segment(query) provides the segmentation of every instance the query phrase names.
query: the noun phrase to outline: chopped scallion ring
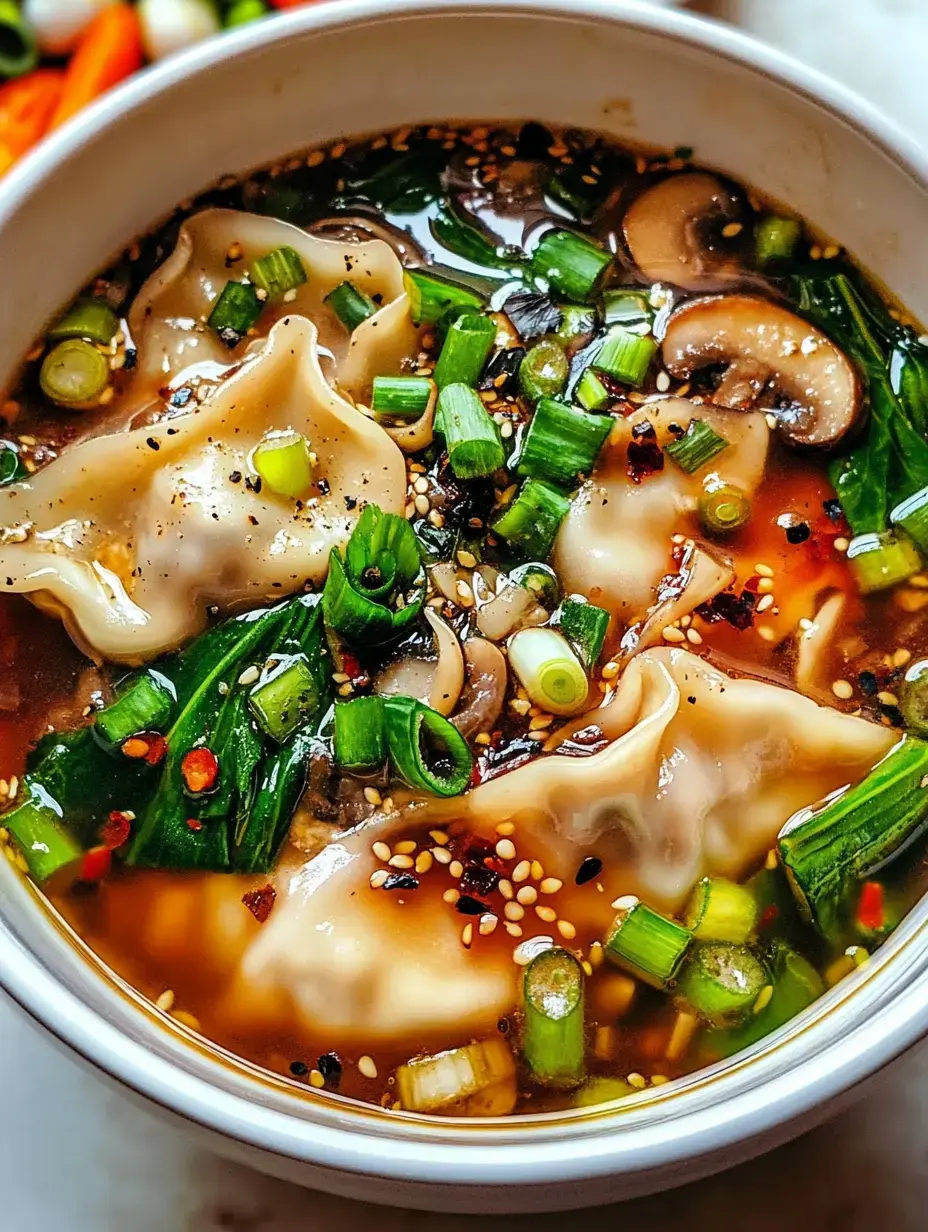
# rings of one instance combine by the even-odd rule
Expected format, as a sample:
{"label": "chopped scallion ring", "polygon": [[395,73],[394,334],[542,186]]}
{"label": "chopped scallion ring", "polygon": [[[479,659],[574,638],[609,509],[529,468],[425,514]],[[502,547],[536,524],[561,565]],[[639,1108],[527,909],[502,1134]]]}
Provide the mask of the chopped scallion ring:
{"label": "chopped scallion ring", "polygon": [[706,465],[728,447],[729,442],[704,421],[693,418],[690,422],[683,436],[665,445],[665,451],[683,471],[690,475]]}
{"label": "chopped scallion ring", "polygon": [[569,299],[582,303],[587,302],[595,295],[606,271],[612,262],[612,255],[585,237],[568,230],[551,230],[544,235],[532,255],[532,267],[535,272],[548,280],[551,286]]}
{"label": "chopped scallion ring", "polygon": [[582,406],[588,411],[600,411],[606,408],[610,400],[610,394],[598,375],[592,368],[588,368],[584,372],[576,387],[575,396]]}
{"label": "chopped scallion ring", "polygon": [[316,709],[319,701],[319,688],[304,655],[287,657],[251,690],[248,700],[249,706],[262,730],[275,741],[282,744],[297,730]]}
{"label": "chopped scallion ring", "polygon": [[523,999],[524,1019],[522,1040],[524,1059],[533,1079],[541,1085],[568,1090],[581,1084],[585,1075],[584,973],[579,961],[565,949],[555,947],[541,952],[526,966],[523,978]]}
{"label": "chopped scallion ring", "polygon": [[572,596],[564,600],[556,616],[560,629],[577,650],[586,669],[590,670],[600,657],[610,618],[608,611],[593,604],[580,596]]}
{"label": "chopped scallion ring", "polygon": [[81,339],[74,338],[59,342],[45,357],[40,368],[39,382],[42,392],[52,401],[60,405],[78,407],[96,402],[109,383],[110,369],[106,357],[95,345]]}
{"label": "chopped scallion ring", "polygon": [[334,312],[347,330],[352,332],[377,311],[377,306],[367,294],[357,288],[349,281],[344,281],[326,295],[323,300]]}
{"label": "chopped scallion ring", "polygon": [[424,268],[404,270],[404,285],[409,301],[411,318],[415,324],[435,324],[451,306],[460,306],[471,312],[478,312],[484,305],[484,299],[470,288],[460,285]]}
{"label": "chopped scallion ring", "polygon": [[421,417],[427,408],[434,388],[433,382],[427,378],[417,377],[403,377],[375,376],[372,388],[371,408],[376,416],[413,421]]}
{"label": "chopped scallion ring", "polygon": [[493,522],[492,531],[505,540],[524,557],[541,560],[547,560],[560,525],[570,506],[570,501],[564,494],[541,480],[527,479],[515,499]]}
{"label": "chopped scallion ring", "polygon": [[250,283],[231,280],[228,281],[214,304],[207,323],[217,334],[222,342],[231,349],[238,345],[257,321],[260,316],[263,306],[257,295],[255,286]]}
{"label": "chopped scallion ring", "polygon": [[49,341],[55,342],[73,338],[82,338],[101,345],[108,345],[119,328],[119,320],[115,312],[103,299],[84,297],[75,302],[68,310],[48,331],[46,335]]}
{"label": "chopped scallion ring", "polygon": [[751,502],[743,490],[733,485],[719,484],[708,489],[699,499],[698,510],[700,520],[707,532],[718,535],[730,534],[747,523],[751,516]]}
{"label": "chopped scallion ring", "polygon": [[434,372],[434,380],[440,391],[449,384],[476,385],[495,341],[496,326],[489,317],[474,313],[467,313],[456,318],[449,327]]}
{"label": "chopped scallion ring", "polygon": [[582,665],[565,637],[553,628],[534,627],[521,630],[513,635],[508,644],[508,651],[510,666],[534,703],[550,713],[568,715],[579,713],[586,706],[589,693],[588,679]]}
{"label": "chopped scallion ring", "polygon": [[755,233],[755,254],[757,263],[761,268],[776,263],[786,262],[790,260],[801,237],[802,230],[801,225],[797,220],[768,214],[757,225]]}
{"label": "chopped scallion ring", "polygon": [[443,797],[460,795],[469,785],[473,769],[473,758],[466,741],[454,725],[436,711],[414,699],[406,697],[388,697],[384,703],[387,742],[390,759],[400,776],[412,787]]}
{"label": "chopped scallion ring", "polygon": [[473,479],[490,475],[504,465],[505,455],[498,429],[478,395],[467,384],[457,383],[445,386],[439,395],[438,408],[450,464],[456,476],[462,479]]}
{"label": "chopped scallion ring", "polygon": [[922,559],[917,547],[905,534],[888,532],[859,535],[852,539],[847,551],[847,558],[862,593],[867,594],[895,586],[922,569]]}
{"label": "chopped scallion ring", "polygon": [[530,401],[535,402],[542,398],[554,398],[565,388],[569,374],[569,363],[566,352],[560,343],[552,340],[545,340],[534,345],[525,355],[520,365],[519,380],[521,391]]}
{"label": "chopped scallion ring", "polygon": [[380,696],[366,696],[336,704],[334,712],[334,751],[337,765],[341,769],[353,772],[373,770],[383,765],[386,758],[386,744],[384,702]]}
{"label": "chopped scallion ring", "polygon": [[575,486],[580,476],[591,473],[597,456],[609,433],[613,422],[611,416],[590,413],[545,396],[539,400],[523,441],[517,473],[564,487]]}
{"label": "chopped scallion ring", "polygon": [[249,272],[251,280],[256,286],[266,292],[268,299],[280,299],[288,293],[295,290],[307,281],[306,270],[299,255],[292,247],[285,245],[270,252],[252,263]]}
{"label": "chopped scallion ring", "polygon": [[891,522],[900,528],[923,552],[928,553],[928,487],[920,489],[893,508],[890,515]]}
{"label": "chopped scallion ring", "polygon": [[632,895],[615,903],[617,913],[604,945],[606,957],[611,961],[637,978],[659,989],[663,989],[674,979],[693,940],[690,930],[660,914]]}
{"label": "chopped scallion ring", "polygon": [[252,452],[252,462],[255,470],[270,490],[279,495],[295,499],[303,495],[313,482],[313,459],[307,439],[298,432],[289,430],[268,432]]}
{"label": "chopped scallion ring", "polygon": [[637,387],[643,383],[659,344],[651,337],[634,333],[620,325],[611,328],[593,362],[593,367],[624,384]]}

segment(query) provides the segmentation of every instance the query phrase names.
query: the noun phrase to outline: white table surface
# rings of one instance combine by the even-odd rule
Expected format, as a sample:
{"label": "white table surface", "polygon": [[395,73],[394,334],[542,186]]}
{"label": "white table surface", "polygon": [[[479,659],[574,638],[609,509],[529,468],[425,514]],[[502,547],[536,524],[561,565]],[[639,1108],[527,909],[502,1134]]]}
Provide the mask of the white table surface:
{"label": "white table surface", "polygon": [[[776,1232],[923,1232],[928,1222],[928,1052],[907,1061],[879,1091],[836,1120],[772,1154],[697,1185],[583,1216],[562,1215],[474,1219],[389,1211],[313,1193],[262,1176],[197,1148],[67,1059],[6,1003],[0,1000],[2,1202],[0,1232],[297,1232],[347,1232],[376,1226],[379,1232],[499,1232],[524,1227],[543,1232],[566,1232],[583,1219],[592,1232],[642,1228]],[[706,0],[695,7],[717,11],[859,88],[928,140],[928,90],[923,82],[928,56],[928,0]]]}

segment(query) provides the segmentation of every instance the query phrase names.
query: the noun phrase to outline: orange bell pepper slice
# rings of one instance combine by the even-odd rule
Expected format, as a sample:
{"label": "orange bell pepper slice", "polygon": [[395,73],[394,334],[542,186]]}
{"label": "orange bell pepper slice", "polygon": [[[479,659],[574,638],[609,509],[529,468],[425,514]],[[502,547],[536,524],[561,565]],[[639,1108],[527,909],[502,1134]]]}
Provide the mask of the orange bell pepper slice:
{"label": "orange bell pepper slice", "polygon": [[50,126],[54,130],[81,109],[113,86],[140,69],[144,63],[140,23],[135,8],[128,3],[116,3],[103,8],[85,30],[66,68],[63,92]]}
{"label": "orange bell pepper slice", "polygon": [[46,134],[62,95],[65,74],[61,69],[47,68],[33,71],[0,87],[0,175],[4,174],[21,157]]}

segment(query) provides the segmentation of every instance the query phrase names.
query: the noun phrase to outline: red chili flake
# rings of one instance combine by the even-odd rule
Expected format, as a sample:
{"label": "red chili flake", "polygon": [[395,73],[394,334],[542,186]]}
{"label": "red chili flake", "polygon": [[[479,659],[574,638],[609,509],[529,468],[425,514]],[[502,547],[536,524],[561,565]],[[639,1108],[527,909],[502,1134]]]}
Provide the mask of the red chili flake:
{"label": "red chili flake", "polygon": [[857,910],[857,921],[860,927],[867,931],[876,932],[883,928],[885,920],[884,887],[880,882],[868,881],[862,884]]}
{"label": "red chili flake", "polygon": [[203,824],[201,820],[197,818],[188,818],[185,823],[189,829],[194,832],[200,832],[203,828]]}
{"label": "red chili flake", "polygon": [[779,917],[780,913],[779,907],[775,904],[770,904],[762,911],[758,924],[758,929],[765,930],[771,927]]}
{"label": "red chili flake", "polygon": [[348,650],[342,650],[342,669],[344,673],[353,678],[361,673],[361,666],[358,657],[352,652]]}
{"label": "red chili flake", "polygon": [[121,752],[126,756],[134,760],[144,760],[151,765],[156,765],[162,760],[167,749],[166,741],[160,733],[154,732],[142,732],[127,739],[121,746]]}
{"label": "red chili flake", "polygon": [[662,471],[664,467],[664,454],[658,443],[655,429],[649,421],[643,421],[633,426],[632,437],[627,450],[627,474],[637,485],[645,477]]}
{"label": "red chili flake", "polygon": [[219,774],[219,761],[214,752],[203,745],[187,751],[181,762],[181,773],[188,791],[194,794],[201,794],[215,788]]}
{"label": "red chili flake", "polygon": [[86,882],[97,882],[101,880],[109,873],[112,862],[112,853],[108,847],[100,845],[89,849],[84,855],[81,866],[80,879]]}
{"label": "red chili flake", "polygon": [[120,848],[130,837],[132,816],[119,810],[113,810],[101,830],[101,844],[110,851]]}
{"label": "red chili flake", "polygon": [[245,893],[242,898],[242,902],[254,916],[258,923],[264,923],[268,918],[276,900],[276,890],[268,883],[263,888]]}

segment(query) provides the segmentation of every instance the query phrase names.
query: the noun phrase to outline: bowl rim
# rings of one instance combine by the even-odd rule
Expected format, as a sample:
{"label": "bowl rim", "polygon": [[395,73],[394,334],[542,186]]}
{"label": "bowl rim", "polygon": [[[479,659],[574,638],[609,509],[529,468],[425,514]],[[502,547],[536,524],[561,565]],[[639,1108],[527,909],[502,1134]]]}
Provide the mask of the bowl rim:
{"label": "bowl rim", "polygon": [[[907,944],[910,953],[909,984],[893,991],[892,1014],[876,1013],[783,1072],[772,1075],[753,1061],[758,1082],[717,1103],[649,1127],[624,1125],[622,1113],[597,1114],[592,1132],[574,1133],[577,1122],[562,1121],[564,1132],[542,1133],[519,1119],[477,1136],[436,1122],[415,1133],[394,1117],[395,1132],[385,1131],[384,1120],[348,1112],[339,1125],[297,1117],[247,1099],[185,1069],[121,1031],[42,966],[12,929],[0,922],[0,986],[38,1023],[69,1048],[132,1092],[231,1141],[288,1160],[313,1164],[347,1176],[364,1175],[403,1182],[481,1186],[541,1185],[647,1172],[699,1158],[710,1158],[766,1134],[781,1133],[785,1122],[803,1117],[889,1064],[928,1031],[928,963],[913,971],[911,949],[921,941],[921,955],[928,958],[928,902],[899,931],[899,939],[875,965],[880,975]],[[96,139],[111,123],[170,90],[174,84],[229,59],[252,55],[296,35],[414,16],[511,13],[597,21],[624,26],[720,56],[781,85],[827,111],[868,140],[920,185],[928,186],[928,151],[899,125],[845,87],[734,28],[635,0],[389,0],[329,0],[240,29],[186,50],[103,96],[29,155],[0,184],[0,228],[58,166]]]}

